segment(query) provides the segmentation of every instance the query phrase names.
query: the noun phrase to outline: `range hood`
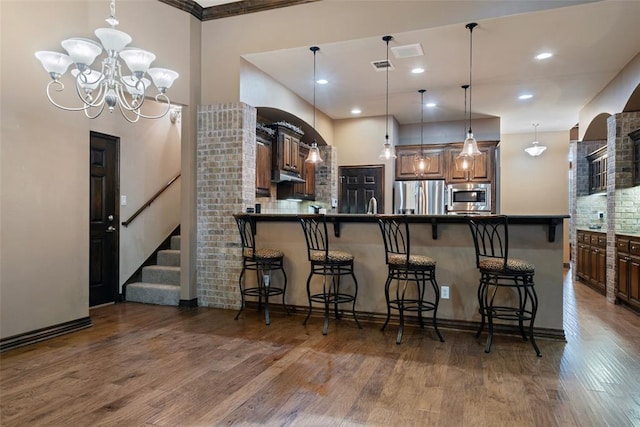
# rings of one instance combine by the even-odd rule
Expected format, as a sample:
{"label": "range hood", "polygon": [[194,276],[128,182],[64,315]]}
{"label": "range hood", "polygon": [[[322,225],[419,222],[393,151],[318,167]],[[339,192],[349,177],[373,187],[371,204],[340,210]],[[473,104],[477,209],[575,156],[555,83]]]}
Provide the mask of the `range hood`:
{"label": "range hood", "polygon": [[283,183],[287,182],[296,183],[305,183],[306,181],[299,176],[300,175],[295,173],[284,170],[275,170],[272,174],[272,182],[277,183]]}

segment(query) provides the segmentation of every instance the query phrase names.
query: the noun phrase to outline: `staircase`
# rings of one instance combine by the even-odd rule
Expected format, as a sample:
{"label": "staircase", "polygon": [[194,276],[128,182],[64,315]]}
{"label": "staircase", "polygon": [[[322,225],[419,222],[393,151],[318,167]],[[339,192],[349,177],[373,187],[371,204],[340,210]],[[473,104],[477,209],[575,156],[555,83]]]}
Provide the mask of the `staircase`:
{"label": "staircase", "polygon": [[143,267],[142,272],[142,282],[131,283],[126,286],[126,301],[161,305],[178,306],[180,299],[180,236],[171,236],[170,249],[157,251],[157,265],[152,265]]}

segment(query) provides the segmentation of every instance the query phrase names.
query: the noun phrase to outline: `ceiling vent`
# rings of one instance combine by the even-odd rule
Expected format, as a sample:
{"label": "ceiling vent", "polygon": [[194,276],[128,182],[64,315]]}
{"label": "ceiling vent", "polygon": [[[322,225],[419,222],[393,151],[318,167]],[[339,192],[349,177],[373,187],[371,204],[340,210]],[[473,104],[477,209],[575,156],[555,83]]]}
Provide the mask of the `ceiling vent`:
{"label": "ceiling vent", "polygon": [[371,63],[375,70],[378,71],[384,71],[388,68],[389,70],[393,70],[395,69],[393,65],[389,60],[383,59],[384,60],[380,60],[372,61]]}
{"label": "ceiling vent", "polygon": [[400,59],[405,58],[420,56],[424,56],[423,50],[420,44],[410,44],[412,45],[397,46],[390,48],[396,58]]}

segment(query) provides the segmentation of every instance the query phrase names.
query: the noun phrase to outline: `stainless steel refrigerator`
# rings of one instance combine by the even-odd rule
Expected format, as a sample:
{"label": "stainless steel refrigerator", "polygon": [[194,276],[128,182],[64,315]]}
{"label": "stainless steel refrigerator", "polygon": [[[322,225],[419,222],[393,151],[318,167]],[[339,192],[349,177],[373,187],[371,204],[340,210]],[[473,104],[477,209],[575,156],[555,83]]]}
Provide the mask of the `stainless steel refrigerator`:
{"label": "stainless steel refrigerator", "polygon": [[446,195],[446,188],[444,180],[419,180],[415,181],[396,181],[394,189],[393,213],[398,214],[440,215],[445,215]]}

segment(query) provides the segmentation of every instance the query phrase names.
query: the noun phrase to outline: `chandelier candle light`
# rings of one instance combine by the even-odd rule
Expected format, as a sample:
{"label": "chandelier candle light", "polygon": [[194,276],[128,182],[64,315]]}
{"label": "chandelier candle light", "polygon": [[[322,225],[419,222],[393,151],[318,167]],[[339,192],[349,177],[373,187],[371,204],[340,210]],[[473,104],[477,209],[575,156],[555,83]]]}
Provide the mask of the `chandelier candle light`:
{"label": "chandelier candle light", "polygon": [[469,31],[470,35],[469,68],[469,126],[466,138],[461,152],[458,157],[462,157],[463,165],[471,163],[468,158],[480,155],[482,155],[478,148],[476,139],[474,137],[471,126],[472,100],[472,58],[473,46],[472,42],[473,38],[472,36],[473,30],[477,25],[477,23],[470,23],[465,26]]}
{"label": "chandelier candle light", "polygon": [[381,38],[386,44],[386,108],[385,119],[386,127],[385,142],[382,151],[379,156],[379,159],[383,160],[387,160],[394,159],[397,157],[394,150],[389,141],[389,134],[388,130],[389,118],[388,108],[389,100],[389,70],[390,66],[389,57],[389,41],[394,38],[388,35]]}
{"label": "chandelier candle light", "polygon": [[321,49],[317,46],[313,46],[309,48],[313,53],[314,60],[313,71],[313,130],[314,134],[312,143],[309,152],[308,156],[305,161],[309,163],[318,163],[323,162],[323,159],[321,158],[316,139],[316,53]]}
{"label": "chandelier candle light", "polygon": [[537,137],[537,127],[540,125],[536,123],[534,125],[533,123],[534,129],[534,141],[532,142],[532,146],[525,148],[525,152],[527,152],[530,156],[535,157],[537,157],[541,155],[547,148],[546,146],[540,146]]}
{"label": "chandelier candle light", "polygon": [[429,166],[430,159],[424,157],[423,140],[423,134],[424,126],[423,121],[424,99],[424,94],[426,91],[425,89],[421,89],[418,91],[421,95],[421,122],[420,142],[421,140],[420,149],[420,153],[415,155],[414,162],[414,171],[416,176],[420,177],[424,176]]}
{"label": "chandelier candle light", "polygon": [[[179,76],[177,72],[162,68],[149,68],[156,57],[153,53],[139,49],[125,47],[133,40],[129,35],[114,28],[120,23],[115,16],[115,0],[110,0],[110,16],[105,20],[112,28],[100,28],[94,31],[101,43],[89,39],[76,37],[64,40],[60,43],[69,55],[50,51],[39,51],[34,54],[40,61],[52,79],[47,86],[47,95],[50,102],[57,107],[69,111],[83,111],[88,118],[96,118],[102,113],[106,105],[110,113],[117,107],[128,122],[135,123],[141,118],[156,119],[164,116],[171,110],[171,104],[166,92]],[[73,62],[76,68],[70,71],[75,80],[76,93],[84,105],[77,107],[65,107],[54,101],[51,94],[53,88],[57,92],[63,91],[65,86],[60,79]],[[145,100],[145,92],[152,82],[145,77],[145,73],[149,75],[158,91],[154,100],[168,104],[162,114],[151,116],[142,114],[140,110]],[[101,71],[90,69],[91,65],[104,50],[108,56],[102,60]],[[132,75],[122,75],[120,58],[124,60]]]}

